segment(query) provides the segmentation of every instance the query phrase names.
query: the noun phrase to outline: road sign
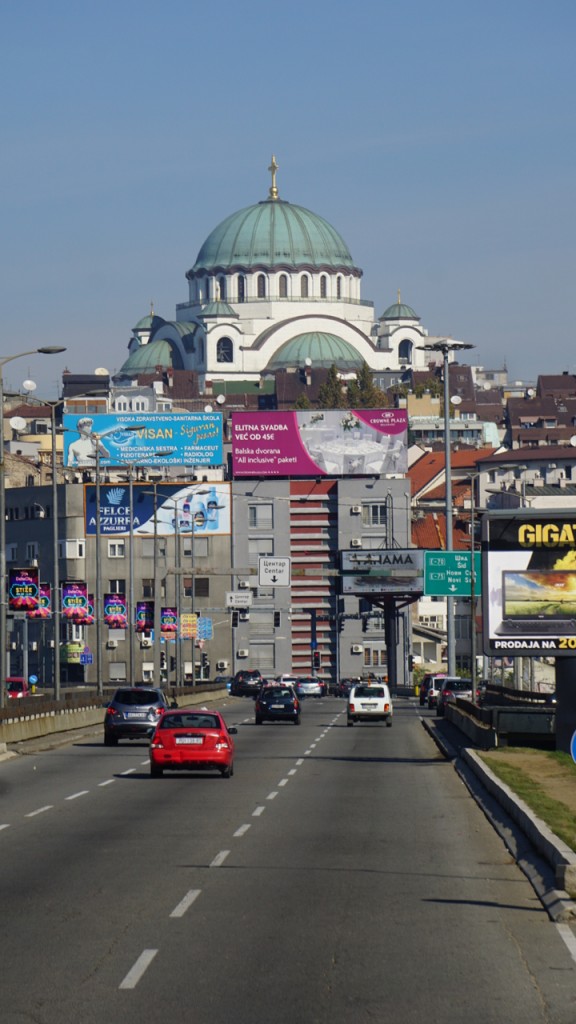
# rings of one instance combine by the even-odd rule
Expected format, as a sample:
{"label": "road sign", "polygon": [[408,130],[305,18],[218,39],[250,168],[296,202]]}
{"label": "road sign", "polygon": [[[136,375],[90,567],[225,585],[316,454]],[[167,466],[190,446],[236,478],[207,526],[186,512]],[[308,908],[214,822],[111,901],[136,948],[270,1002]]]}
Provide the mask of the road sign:
{"label": "road sign", "polygon": [[79,660],[80,664],[85,665],[91,665],[93,662],[93,657],[92,653],[80,653]]}
{"label": "road sign", "polygon": [[243,592],[226,592],[226,608],[246,608],[252,605],[252,591],[245,591]]}
{"label": "road sign", "polygon": [[259,586],[263,587],[265,586],[286,587],[290,586],[291,580],[291,558],[259,557]]}
{"label": "road sign", "polygon": [[[424,595],[445,596],[471,596],[471,552],[437,551],[425,551]],[[475,582],[474,587],[476,596],[481,593],[481,557],[480,552],[474,552]]]}

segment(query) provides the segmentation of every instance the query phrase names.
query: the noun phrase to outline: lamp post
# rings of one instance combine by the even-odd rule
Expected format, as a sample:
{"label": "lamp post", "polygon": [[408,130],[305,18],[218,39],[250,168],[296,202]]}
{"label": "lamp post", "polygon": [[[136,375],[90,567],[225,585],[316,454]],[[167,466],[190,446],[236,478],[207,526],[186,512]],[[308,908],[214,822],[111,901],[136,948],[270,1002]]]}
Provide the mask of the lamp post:
{"label": "lamp post", "polygon": [[5,469],[4,433],[4,390],[3,369],[6,364],[17,359],[38,354],[55,355],[66,351],[66,347],[52,346],[46,346],[0,358],[0,707],[5,707],[6,701],[6,683],[7,605],[6,582],[6,492]]}
{"label": "lamp post", "polygon": [[[447,339],[440,339],[427,345],[419,346],[423,350],[442,354],[443,360],[444,427],[445,441],[445,508],[446,530],[446,551],[453,551],[453,521],[450,424],[449,364],[449,353],[473,348],[474,345]],[[446,598],[447,628],[447,657],[448,675],[455,675],[455,634],[454,599],[451,595]]]}

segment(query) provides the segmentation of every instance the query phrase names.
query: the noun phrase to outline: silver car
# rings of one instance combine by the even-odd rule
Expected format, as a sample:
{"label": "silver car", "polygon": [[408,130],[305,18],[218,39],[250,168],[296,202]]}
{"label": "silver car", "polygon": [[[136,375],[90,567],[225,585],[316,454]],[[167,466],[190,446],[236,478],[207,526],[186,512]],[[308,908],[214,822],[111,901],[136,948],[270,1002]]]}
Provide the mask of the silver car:
{"label": "silver car", "polygon": [[305,677],[298,677],[296,681],[296,692],[299,697],[314,697],[318,698],[324,696],[324,687],[320,680],[315,677],[309,676]]}

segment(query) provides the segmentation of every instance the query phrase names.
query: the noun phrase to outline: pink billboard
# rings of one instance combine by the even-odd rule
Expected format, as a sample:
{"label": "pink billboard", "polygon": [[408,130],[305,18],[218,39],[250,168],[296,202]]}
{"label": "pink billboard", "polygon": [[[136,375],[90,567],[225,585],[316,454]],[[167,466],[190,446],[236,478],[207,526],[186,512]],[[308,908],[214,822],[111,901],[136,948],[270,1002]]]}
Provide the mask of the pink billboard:
{"label": "pink billboard", "polygon": [[335,476],[405,474],[407,470],[407,434],[408,422],[406,410],[386,409],[364,410],[306,410],[274,412],[232,413],[233,472],[235,476]]}

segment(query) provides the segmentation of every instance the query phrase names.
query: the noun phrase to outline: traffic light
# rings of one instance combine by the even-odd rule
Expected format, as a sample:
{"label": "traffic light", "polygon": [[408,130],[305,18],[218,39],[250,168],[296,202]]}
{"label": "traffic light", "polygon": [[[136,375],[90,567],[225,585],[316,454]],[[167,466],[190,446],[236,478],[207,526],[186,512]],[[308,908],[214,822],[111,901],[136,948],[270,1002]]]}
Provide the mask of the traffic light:
{"label": "traffic light", "polygon": [[281,614],[279,611],[275,611],[274,614],[274,628],[279,628],[281,624]]}
{"label": "traffic light", "polygon": [[203,669],[207,668],[209,663],[208,659],[208,655],[207,652],[202,652],[201,659],[201,664]]}
{"label": "traffic light", "polygon": [[408,671],[411,672],[414,670],[414,658],[411,654],[408,657]]}
{"label": "traffic light", "polygon": [[161,650],[160,655],[160,669],[165,672],[167,665],[167,659],[166,652]]}
{"label": "traffic light", "polygon": [[318,650],[314,650],[313,655],[313,665],[314,669],[319,669],[321,666],[321,652]]}
{"label": "traffic light", "polygon": [[171,655],[170,660],[170,671],[172,672],[176,670],[176,657]]}
{"label": "traffic light", "polygon": [[239,623],[239,612],[237,611],[233,611],[232,614],[232,620],[231,622],[232,628],[237,628]]}

